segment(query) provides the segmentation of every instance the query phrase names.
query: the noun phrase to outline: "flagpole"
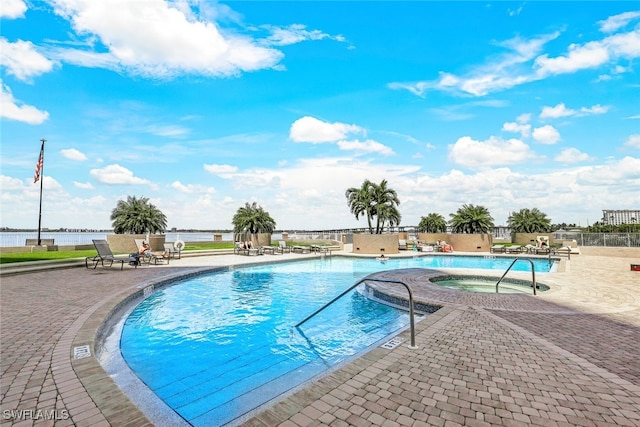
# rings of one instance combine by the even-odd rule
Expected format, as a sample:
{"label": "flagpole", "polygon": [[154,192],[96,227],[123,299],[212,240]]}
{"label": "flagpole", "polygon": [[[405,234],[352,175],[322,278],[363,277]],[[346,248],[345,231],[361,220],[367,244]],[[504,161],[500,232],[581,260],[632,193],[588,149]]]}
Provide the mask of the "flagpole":
{"label": "flagpole", "polygon": [[40,173],[40,192],[39,213],[38,224],[37,245],[41,247],[41,230],[42,208],[42,202],[43,186],[44,176],[43,172],[44,166],[44,145],[47,140],[43,138],[41,141],[42,142],[41,149],[40,157],[39,161],[41,162]]}

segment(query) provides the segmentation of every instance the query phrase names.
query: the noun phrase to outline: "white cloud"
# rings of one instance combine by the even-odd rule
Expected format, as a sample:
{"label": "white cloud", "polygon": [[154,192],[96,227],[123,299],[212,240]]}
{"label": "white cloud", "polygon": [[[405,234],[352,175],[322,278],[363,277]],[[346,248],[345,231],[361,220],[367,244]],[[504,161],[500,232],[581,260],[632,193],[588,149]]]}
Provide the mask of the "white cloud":
{"label": "white cloud", "polygon": [[78,161],[82,161],[87,160],[87,158],[85,154],[74,148],[70,148],[72,149],[64,149],[60,151],[63,156],[69,159]]}
{"label": "white cloud", "polygon": [[189,129],[181,126],[173,125],[154,125],[146,128],[144,131],[154,135],[165,137],[169,137],[180,138],[185,136],[191,133]]}
{"label": "white cloud", "polygon": [[92,176],[99,182],[110,185],[143,184],[151,184],[148,180],[137,177],[134,176],[133,172],[117,164],[109,165],[101,169],[90,169],[90,175]]}
{"label": "white cloud", "polygon": [[635,158],[627,156],[620,160],[609,164],[596,166],[584,172],[579,174],[578,179],[581,184],[586,186],[605,187],[613,185],[620,185],[620,183],[624,183],[637,194],[637,189],[640,188],[640,158]]}
{"label": "white cloud", "polygon": [[25,187],[22,180],[17,178],[10,177],[5,175],[0,175],[0,187],[3,192],[9,191],[20,190],[24,190]]}
{"label": "white cloud", "polygon": [[82,0],[58,0],[54,2],[55,12],[71,22],[74,29],[78,34],[90,37],[96,36],[109,53],[104,54],[78,49],[52,49],[51,53],[69,62],[86,66],[106,67],[152,78],[169,78],[179,74],[195,74],[215,77],[236,75],[240,73],[275,67],[283,56],[282,52],[261,46],[246,37],[229,34],[223,35],[215,23],[192,17],[187,7],[177,8],[162,0],[130,1],[126,0],[104,1]]}
{"label": "white cloud", "polygon": [[183,193],[192,194],[211,194],[215,193],[215,188],[202,185],[198,184],[183,184],[179,181],[174,181],[171,185],[171,187]]}
{"label": "white cloud", "polygon": [[629,12],[626,12],[610,17],[605,20],[599,22],[600,26],[600,30],[607,33],[616,31],[626,26],[628,23],[637,18],[640,18],[640,11],[633,11]]}
{"label": "white cloud", "polygon": [[[388,88],[407,90],[423,98],[428,90],[436,90],[466,95],[481,96],[511,88],[522,84],[547,78],[554,75],[572,73],[585,69],[591,69],[610,64],[615,73],[627,72],[631,69],[622,67],[614,62],[621,60],[631,60],[640,56],[640,31],[636,29],[630,32],[610,35],[601,40],[590,41],[583,44],[569,44],[566,54],[554,57],[542,51],[545,44],[558,37],[560,33],[556,32],[528,40],[517,37],[498,44],[508,51],[496,59],[490,59],[484,64],[475,66],[471,72],[461,75],[455,75],[449,72],[441,72],[438,79],[413,82],[395,82],[388,84]],[[614,28],[613,24],[607,28]]]}
{"label": "white cloud", "polygon": [[34,77],[50,71],[53,67],[54,63],[38,52],[31,42],[19,40],[13,44],[2,37],[0,40],[0,64],[7,68],[7,73],[14,76],[18,79],[24,81],[29,81]]}
{"label": "white cloud", "polygon": [[214,174],[220,175],[231,174],[237,172],[238,168],[234,166],[229,165],[213,164],[204,164],[204,169],[208,172]]}
{"label": "white cloud", "polygon": [[558,131],[552,125],[546,125],[541,127],[534,129],[533,134],[533,138],[538,142],[544,144],[555,144],[561,140],[560,135]]}
{"label": "white cloud", "polygon": [[48,112],[42,111],[31,105],[25,105],[15,99],[9,87],[3,84],[0,79],[0,117],[35,125],[41,124],[50,117]]}
{"label": "white cloud", "polygon": [[94,189],[93,185],[89,182],[83,183],[75,181],[73,181],[74,186],[77,188],[83,189],[87,189],[89,190]]}
{"label": "white cloud", "polygon": [[547,54],[539,56],[535,61],[535,66],[542,75],[551,74],[559,74],[572,73],[579,70],[589,68],[594,68],[607,62],[610,58],[610,52],[602,42],[590,42],[583,45],[573,44],[569,46],[569,51],[566,56],[559,56],[551,59]]}
{"label": "white cloud", "polygon": [[498,43],[508,51],[496,59],[492,59],[485,64],[474,67],[472,72],[462,76],[458,76],[445,72],[440,72],[439,79],[431,81],[422,81],[410,83],[393,82],[388,85],[391,89],[406,89],[419,96],[424,96],[427,90],[432,89],[457,93],[470,94],[476,96],[483,96],[489,93],[504,90],[528,82],[539,79],[534,73],[523,73],[520,68],[540,54],[545,44],[559,36],[560,32],[555,32],[528,40],[524,40],[518,37]]}
{"label": "white cloud", "polygon": [[281,46],[293,44],[308,40],[316,40],[329,39],[341,42],[345,41],[344,37],[340,35],[336,36],[332,36],[319,30],[307,30],[305,25],[297,24],[293,24],[284,28],[272,26],[262,26],[273,34],[265,39],[265,44],[270,45]]}
{"label": "white cloud", "polygon": [[12,19],[24,17],[24,13],[26,12],[27,8],[26,4],[21,0],[2,0],[2,7],[0,7],[0,18],[5,19]]}
{"label": "white cloud", "polygon": [[566,148],[553,158],[555,161],[567,164],[571,164],[581,162],[593,160],[593,158],[587,154],[582,152],[575,148]]}
{"label": "white cloud", "polygon": [[391,148],[373,140],[368,139],[364,141],[354,140],[347,141],[347,140],[340,141],[337,143],[338,147],[342,150],[349,151],[354,151],[368,153],[377,153],[383,155],[390,155],[395,154]]}
{"label": "white cloud", "polygon": [[475,141],[471,137],[465,136],[457,140],[455,144],[449,145],[449,160],[460,165],[471,168],[486,168],[498,165],[508,165],[522,163],[536,157],[530,149],[528,145],[517,139],[502,140],[501,138],[492,137],[485,141]]}
{"label": "white cloud", "polygon": [[526,138],[530,136],[531,128],[530,124],[512,122],[508,122],[503,124],[502,130],[504,131],[516,133],[520,133],[522,138]]}
{"label": "white cloud", "polygon": [[542,111],[539,117],[543,119],[546,118],[557,118],[569,116],[573,115],[577,112],[571,109],[567,109],[564,103],[559,103],[555,107],[551,107],[547,106],[543,107]]}
{"label": "white cloud", "polygon": [[624,144],[625,146],[640,149],[640,134],[632,134],[634,135],[630,135],[626,142]]}
{"label": "white cloud", "polygon": [[549,118],[558,118],[572,116],[581,116],[599,114],[604,114],[609,111],[610,107],[597,104],[590,107],[581,107],[579,111],[572,109],[566,107],[564,103],[560,103],[553,107],[549,107],[547,106],[543,107],[542,111],[539,117],[542,119]]}
{"label": "white cloud", "polygon": [[357,126],[338,122],[332,123],[325,122],[309,116],[305,116],[297,120],[291,125],[290,132],[290,139],[295,142],[318,143],[335,142],[346,139],[347,135],[354,133],[363,133],[363,129]]}

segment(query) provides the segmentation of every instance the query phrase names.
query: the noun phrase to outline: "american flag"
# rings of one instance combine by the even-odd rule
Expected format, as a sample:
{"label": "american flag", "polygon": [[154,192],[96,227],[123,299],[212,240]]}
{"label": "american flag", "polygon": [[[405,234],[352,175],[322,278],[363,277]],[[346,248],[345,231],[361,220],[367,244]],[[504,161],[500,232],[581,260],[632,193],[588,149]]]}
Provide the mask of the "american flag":
{"label": "american flag", "polygon": [[41,149],[38,161],[35,170],[34,179],[34,183],[36,183],[39,181],[40,177],[41,170],[43,166],[44,145],[43,143],[43,147]]}

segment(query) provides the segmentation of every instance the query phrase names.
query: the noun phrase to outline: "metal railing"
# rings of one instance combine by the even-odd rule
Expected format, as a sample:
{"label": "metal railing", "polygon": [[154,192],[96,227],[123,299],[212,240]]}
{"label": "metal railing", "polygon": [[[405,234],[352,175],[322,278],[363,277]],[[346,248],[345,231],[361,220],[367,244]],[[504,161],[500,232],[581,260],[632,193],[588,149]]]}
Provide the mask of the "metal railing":
{"label": "metal railing", "polygon": [[499,290],[499,285],[504,278],[514,265],[520,259],[528,261],[531,265],[532,276],[533,294],[537,296],[537,288],[535,276],[535,269],[534,264],[532,260],[527,258],[520,258],[516,257],[501,277],[496,284],[496,293],[499,293],[498,288]]}
{"label": "metal railing", "polygon": [[414,308],[413,292],[407,284],[399,280],[390,279],[372,278],[368,277],[360,280],[314,312],[295,325],[295,328],[298,328],[319,313],[342,297],[355,288],[366,281],[370,281],[401,284],[406,288],[409,294],[410,331],[410,343],[409,348],[413,349],[417,349],[415,342],[415,331]]}

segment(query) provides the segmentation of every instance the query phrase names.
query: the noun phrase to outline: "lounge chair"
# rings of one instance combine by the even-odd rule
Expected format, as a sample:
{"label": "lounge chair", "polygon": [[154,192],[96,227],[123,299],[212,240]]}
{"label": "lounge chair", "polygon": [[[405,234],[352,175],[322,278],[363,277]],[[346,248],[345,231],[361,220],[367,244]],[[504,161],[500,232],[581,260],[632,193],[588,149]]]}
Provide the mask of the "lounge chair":
{"label": "lounge chair", "polygon": [[400,250],[407,250],[408,248],[407,243],[405,239],[399,239],[398,244],[399,251]]}
{"label": "lounge chair", "polygon": [[260,249],[262,252],[263,253],[269,253],[273,255],[281,254],[283,253],[280,249],[279,247],[269,245],[267,246],[261,246]]}
{"label": "lounge chair", "polygon": [[521,245],[513,245],[511,246],[507,246],[506,249],[506,253],[522,253],[523,249]]}
{"label": "lounge chair", "polygon": [[164,252],[168,254],[168,258],[179,259],[181,258],[181,251],[178,249],[176,249],[174,243],[164,243]]}
{"label": "lounge chair", "polygon": [[311,245],[310,247],[310,251],[315,253],[326,254],[331,254],[330,248],[327,246],[315,245]]}
{"label": "lounge chair", "polygon": [[291,248],[291,252],[294,253],[300,253],[302,254],[311,252],[311,250],[310,246],[294,246]]}
{"label": "lounge chair", "polygon": [[506,249],[504,245],[493,245],[490,249],[490,253],[505,253],[506,251]]}
{"label": "lounge chair", "polygon": [[139,258],[135,254],[123,256],[115,256],[112,252],[107,241],[105,240],[92,240],[97,253],[97,255],[93,257],[85,257],[85,264],[86,268],[90,268],[90,263],[92,264],[92,268],[96,270],[98,263],[105,267],[105,262],[108,263],[108,267],[110,267],[115,263],[121,263],[121,270],[123,270],[124,264],[127,263],[136,268],[139,264]]}
{"label": "lounge chair", "polygon": [[[166,260],[168,265],[170,258],[170,254],[165,255],[166,251],[166,247],[163,254],[162,252],[159,256],[157,252],[151,251],[148,252],[143,255],[140,255],[141,262],[146,261],[149,265],[152,263],[156,265],[159,263],[163,263],[164,260]],[[141,247],[145,239],[134,239],[136,244],[137,252],[139,253]]]}
{"label": "lounge chair", "polygon": [[288,246],[287,246],[285,241],[281,240],[277,243],[279,244],[278,249],[279,249],[281,253],[291,253],[291,248]]}
{"label": "lounge chair", "polygon": [[235,242],[234,253],[234,254],[247,255],[247,256],[252,255],[263,255],[262,249],[258,248],[245,248],[243,243],[241,242]]}

